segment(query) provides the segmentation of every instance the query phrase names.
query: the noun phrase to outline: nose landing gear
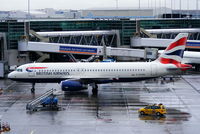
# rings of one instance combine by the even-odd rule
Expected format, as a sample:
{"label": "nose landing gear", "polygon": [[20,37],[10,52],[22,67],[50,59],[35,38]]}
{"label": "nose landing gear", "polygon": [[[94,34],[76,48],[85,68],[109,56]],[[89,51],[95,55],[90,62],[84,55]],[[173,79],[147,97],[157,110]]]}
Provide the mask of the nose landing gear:
{"label": "nose landing gear", "polygon": [[35,83],[32,83],[31,93],[35,93]]}

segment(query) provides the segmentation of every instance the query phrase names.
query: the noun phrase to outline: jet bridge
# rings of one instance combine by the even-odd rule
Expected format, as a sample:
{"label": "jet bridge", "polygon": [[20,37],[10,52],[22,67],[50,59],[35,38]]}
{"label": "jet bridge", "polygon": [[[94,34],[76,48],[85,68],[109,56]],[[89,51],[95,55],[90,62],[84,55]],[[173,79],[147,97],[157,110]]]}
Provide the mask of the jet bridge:
{"label": "jet bridge", "polygon": [[[70,44],[52,43],[40,42],[36,42],[20,41],[18,44],[18,50],[21,51],[25,51],[23,52],[30,51],[44,52],[53,53],[57,53],[70,54],[74,54],[93,55],[97,55],[101,56],[104,55],[104,51],[106,51],[106,53],[107,56],[118,56],[129,57],[133,57],[144,58],[146,50],[145,52],[145,50],[126,48],[107,47],[106,46],[106,50],[105,49],[103,46],[96,46],[84,45]],[[156,57],[158,55],[155,55],[155,59]]]}
{"label": "jet bridge", "polygon": [[[36,32],[32,30],[30,30],[30,36],[29,40],[34,42],[38,42],[39,44],[43,44],[40,42],[56,43],[73,45],[79,45],[98,46],[116,47],[120,46],[120,41],[119,30],[103,30],[83,31],[61,31],[41,32]],[[49,54],[45,54],[41,52],[49,52],[45,50],[43,51],[34,51],[40,56],[42,56],[36,61],[39,62],[49,58]],[[73,61],[77,61],[73,55],[74,54],[90,54],[90,53],[79,51],[74,51],[72,52],[65,52]],[[81,48],[84,51],[93,51],[92,49],[88,50],[88,46],[86,49],[82,47]],[[68,47],[67,49],[80,49],[80,47],[79,48],[77,47],[70,48]],[[104,54],[103,57],[106,58],[106,53],[105,55],[106,50],[103,50]],[[67,48],[65,47],[60,48],[62,49],[66,49]],[[58,52],[61,53],[64,51],[62,50]],[[31,48],[30,51],[32,51]]]}

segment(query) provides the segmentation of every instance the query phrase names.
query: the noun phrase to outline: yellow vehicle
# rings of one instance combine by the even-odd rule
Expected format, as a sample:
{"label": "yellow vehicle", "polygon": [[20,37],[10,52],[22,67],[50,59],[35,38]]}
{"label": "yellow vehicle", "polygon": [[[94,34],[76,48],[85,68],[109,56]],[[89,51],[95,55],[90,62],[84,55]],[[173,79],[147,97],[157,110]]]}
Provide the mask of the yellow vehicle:
{"label": "yellow vehicle", "polygon": [[163,115],[167,113],[165,108],[164,105],[160,104],[156,105],[156,104],[152,105],[149,105],[144,108],[141,108],[137,111],[142,115],[146,115],[144,114],[151,115],[155,115],[159,116]]}

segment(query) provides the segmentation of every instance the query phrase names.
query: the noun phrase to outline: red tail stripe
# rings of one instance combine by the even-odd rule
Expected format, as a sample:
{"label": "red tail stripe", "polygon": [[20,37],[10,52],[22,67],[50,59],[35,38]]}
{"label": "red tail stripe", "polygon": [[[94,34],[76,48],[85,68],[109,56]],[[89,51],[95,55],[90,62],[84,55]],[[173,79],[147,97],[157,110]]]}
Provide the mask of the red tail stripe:
{"label": "red tail stripe", "polygon": [[185,64],[181,64],[181,67],[179,68],[183,68],[180,70],[185,71],[192,68],[192,65]]}
{"label": "red tail stripe", "polygon": [[181,63],[177,61],[172,59],[161,58],[159,59],[161,63],[166,64],[173,64],[178,68],[179,68],[183,71],[185,71],[193,67],[192,66],[192,65],[185,64],[181,64]]}
{"label": "red tail stripe", "polygon": [[176,60],[164,58],[160,57],[159,61],[164,64],[171,64],[169,63],[174,64],[176,65],[181,63],[177,61]]}
{"label": "red tail stripe", "polygon": [[175,47],[185,45],[187,40],[187,37],[184,37],[182,38],[168,46],[166,50],[170,50],[174,48]]}

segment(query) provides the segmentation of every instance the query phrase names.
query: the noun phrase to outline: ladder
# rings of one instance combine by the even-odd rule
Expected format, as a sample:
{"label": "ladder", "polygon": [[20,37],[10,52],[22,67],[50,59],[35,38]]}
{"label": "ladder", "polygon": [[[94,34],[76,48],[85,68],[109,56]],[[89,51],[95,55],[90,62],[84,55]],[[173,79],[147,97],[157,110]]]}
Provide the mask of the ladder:
{"label": "ladder", "polygon": [[49,90],[39,97],[33,100],[28,103],[27,102],[26,109],[32,111],[37,111],[37,109],[42,102],[42,100],[43,100],[48,97],[54,95],[54,91],[56,91],[56,89],[53,89]]}

